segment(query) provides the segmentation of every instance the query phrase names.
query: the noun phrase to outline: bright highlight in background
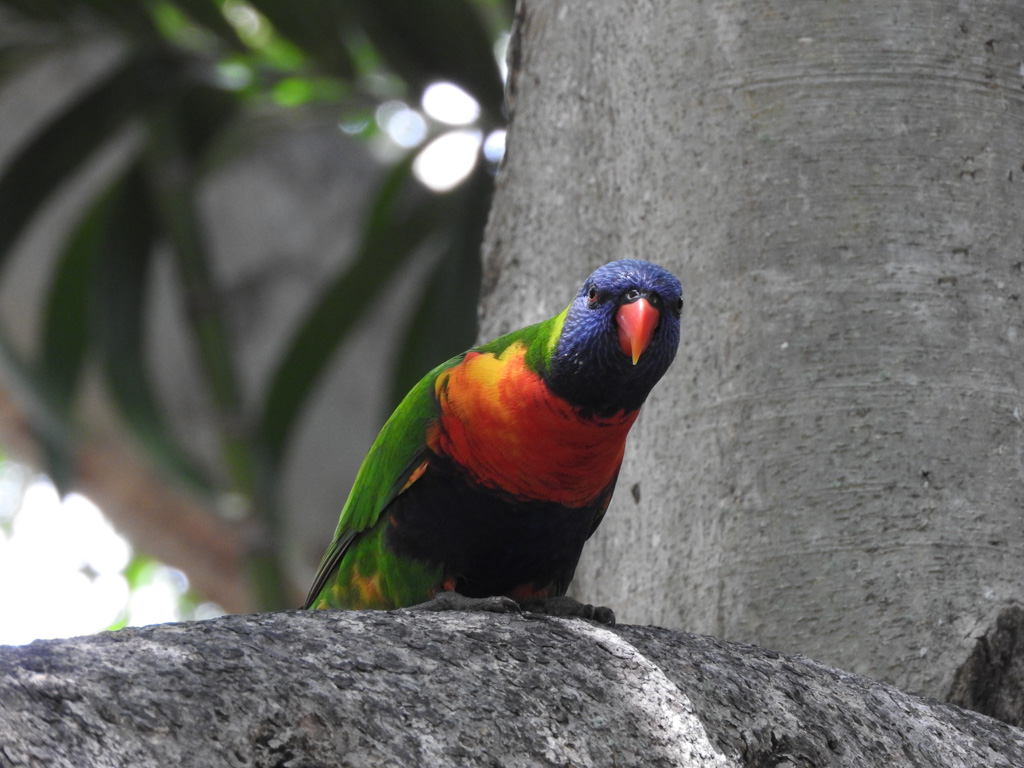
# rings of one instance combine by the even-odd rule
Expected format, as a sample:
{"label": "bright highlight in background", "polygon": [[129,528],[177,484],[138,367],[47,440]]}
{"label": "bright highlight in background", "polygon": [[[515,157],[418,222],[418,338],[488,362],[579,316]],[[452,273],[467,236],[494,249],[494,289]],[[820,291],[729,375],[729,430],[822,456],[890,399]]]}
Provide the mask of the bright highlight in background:
{"label": "bright highlight in background", "polygon": [[412,169],[417,178],[427,187],[437,192],[447,191],[455,187],[471,173],[476,164],[482,139],[482,132],[473,130],[447,132],[427,145],[414,160]]}
{"label": "bright highlight in background", "polygon": [[[378,105],[373,118],[381,130],[394,144],[404,149],[413,149],[426,141],[431,132],[426,117],[438,123],[448,126],[471,126],[479,120],[482,112],[479,103],[467,92],[450,82],[436,82],[425,88],[421,101],[423,113],[399,100],[391,100]],[[412,168],[414,175],[424,186],[435,192],[445,192],[455,188],[470,175],[478,162],[481,151],[490,163],[497,164],[504,154],[505,131],[501,130],[492,131],[484,143],[482,131],[468,127],[460,130],[447,130],[429,141],[414,160]],[[347,132],[359,132],[344,125],[340,129]]]}
{"label": "bright highlight in background", "polygon": [[379,127],[386,132],[395,143],[404,148],[411,148],[416,146],[424,140],[427,134],[427,127],[426,122],[420,113],[410,108],[398,99],[382,103],[378,106],[375,113],[375,119]]}
{"label": "bright highlight in background", "polygon": [[464,90],[449,82],[440,82],[432,84],[425,89],[421,102],[424,110],[428,115],[436,120],[452,125],[467,125],[477,120],[480,115],[480,107],[476,100]]}
{"label": "bright highlight in background", "polygon": [[[117,533],[95,505],[80,494],[69,494],[62,502],[52,484],[42,476],[31,481],[23,491],[12,477],[12,464],[2,463],[0,514],[0,644],[22,644],[37,639],[91,634],[120,624],[137,625],[183,620],[181,601],[188,588],[186,577],[175,569],[153,563],[134,592],[125,573],[133,559],[130,545]],[[220,611],[207,603],[195,611],[196,617],[215,615]],[[10,499],[20,497],[20,504],[10,504]]]}
{"label": "bright highlight in background", "polygon": [[116,621],[128,597],[128,584],[121,572],[129,562],[130,550],[126,542],[117,535],[94,506],[83,497],[71,494],[62,505],[53,486],[46,482],[36,481],[25,490],[21,508],[13,520],[8,534],[0,534],[0,643],[25,643],[37,638],[90,633],[107,627]]}
{"label": "bright highlight in background", "polygon": [[237,34],[248,44],[258,48],[267,44],[271,38],[272,32],[271,27],[254,7],[247,3],[240,0],[225,0],[221,10],[225,18],[234,28]]}
{"label": "bright highlight in background", "polygon": [[488,161],[496,164],[501,161],[505,153],[506,133],[505,129],[498,129],[490,133],[483,142],[483,152]]}

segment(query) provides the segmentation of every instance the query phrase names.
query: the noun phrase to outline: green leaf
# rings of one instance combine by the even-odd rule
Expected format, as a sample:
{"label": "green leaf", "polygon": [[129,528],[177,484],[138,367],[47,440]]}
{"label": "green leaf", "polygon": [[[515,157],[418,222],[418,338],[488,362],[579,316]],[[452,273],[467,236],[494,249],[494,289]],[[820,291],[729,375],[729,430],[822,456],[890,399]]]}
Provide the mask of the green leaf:
{"label": "green leaf", "polygon": [[270,383],[261,421],[261,433],[273,462],[279,463],[293,428],[320,377],[330,362],[332,354],[362,318],[366,310],[383,291],[395,274],[442,219],[440,198],[433,196],[420,199],[404,217],[400,214],[401,197],[411,178],[411,155],[392,170],[379,191],[369,214],[361,243],[348,266],[327,289],[309,313],[278,363]]}
{"label": "green leaf", "polygon": [[480,164],[471,178],[445,197],[446,246],[422,292],[417,306],[410,319],[400,346],[391,378],[391,387],[387,404],[388,414],[398,405],[410,389],[433,367],[472,346],[477,332],[477,314],[481,284],[481,266],[480,249],[494,181]]}
{"label": "green leaf", "polygon": [[271,23],[280,35],[288,39],[316,61],[323,70],[347,80],[355,75],[354,64],[344,43],[343,30],[351,23],[347,3],[336,0],[304,0],[298,3],[275,0],[250,0],[252,6],[259,10]]}
{"label": "green leaf", "polygon": [[493,42],[473,4],[467,0],[418,0],[412,3],[401,0],[358,0],[352,4],[357,8],[367,34],[391,67],[417,91],[421,91],[432,82],[445,79],[458,85],[475,97],[493,124],[502,122],[503,86],[498,65],[493,52]]}
{"label": "green leaf", "polygon": [[205,474],[179,446],[167,427],[146,369],[143,330],[148,280],[156,234],[156,218],[141,166],[137,164],[115,183],[103,204],[106,209],[104,237],[96,258],[93,306],[97,343],[102,353],[102,362],[109,388],[115,402],[133,433],[165,467],[200,489],[208,490],[211,484]]}
{"label": "green leaf", "polygon": [[161,96],[161,84],[167,81],[170,63],[166,58],[144,56],[129,59],[81,97],[43,129],[13,157],[0,181],[0,269],[17,238],[52,192],[69,178],[94,151],[111,138],[132,114]]}
{"label": "green leaf", "polygon": [[160,562],[148,555],[140,553],[134,553],[128,564],[125,568],[123,574],[128,584],[129,590],[133,592],[142,587],[150,585],[153,581],[157,571],[161,566]]}
{"label": "green leaf", "polygon": [[97,254],[103,249],[110,216],[108,196],[103,195],[84,215],[67,242],[53,274],[45,304],[38,358],[33,365],[23,361],[6,342],[2,345],[8,372],[12,374],[22,393],[31,393],[31,397],[25,398],[32,428],[46,457],[49,474],[59,489],[67,491],[74,476],[74,443],[71,426],[73,405],[90,339],[90,301]]}
{"label": "green leaf", "polygon": [[319,77],[290,77],[278,81],[272,88],[272,94],[275,102],[284,107],[293,107],[312,102],[321,102],[338,103],[342,101],[346,92],[344,85],[337,78]]}
{"label": "green leaf", "polygon": [[264,470],[261,453],[251,436],[242,406],[241,389],[234,360],[235,350],[228,332],[197,206],[198,172],[195,155],[200,149],[190,134],[189,111],[181,101],[153,111],[149,121],[150,139],[147,155],[147,169],[152,185],[152,206],[159,226],[172,247],[173,261],[185,298],[189,331],[215,411],[223,459],[235,489],[244,494],[266,522],[273,516],[272,480]]}
{"label": "green leaf", "polygon": [[63,442],[71,439],[66,421],[54,404],[54,400],[47,396],[48,388],[46,381],[37,368],[24,359],[5,333],[0,332],[0,360],[7,388],[15,395],[19,404],[27,414],[29,430],[42,441],[50,441]]}
{"label": "green leaf", "polygon": [[246,46],[238,36],[234,28],[226,19],[220,9],[219,4],[210,0],[173,0],[172,4],[186,14],[191,20],[210,31],[218,37],[232,49],[238,51],[246,50]]}
{"label": "green leaf", "polygon": [[97,254],[102,246],[108,215],[105,204],[93,206],[67,241],[51,282],[44,315],[41,354],[38,366],[57,407],[64,413],[70,414],[87,349],[90,335],[89,310],[90,289]]}
{"label": "green leaf", "polygon": [[[90,291],[97,254],[102,246],[107,215],[106,206],[101,204],[93,207],[82,220],[67,242],[50,284],[43,321],[43,334],[37,368],[42,389],[40,393],[48,402],[54,417],[69,425],[90,337]],[[44,431],[38,435],[45,455],[48,473],[56,486],[63,494],[69,491],[75,476],[75,448],[69,429]]]}

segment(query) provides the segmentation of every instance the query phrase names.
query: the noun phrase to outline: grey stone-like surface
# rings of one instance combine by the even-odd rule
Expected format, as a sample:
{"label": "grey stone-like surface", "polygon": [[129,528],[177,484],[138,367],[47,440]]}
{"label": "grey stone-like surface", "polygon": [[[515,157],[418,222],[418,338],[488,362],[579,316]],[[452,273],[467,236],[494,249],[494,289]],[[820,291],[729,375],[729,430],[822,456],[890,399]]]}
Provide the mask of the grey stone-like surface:
{"label": "grey stone-like surface", "polygon": [[217,619],[0,648],[0,766],[320,766],[769,766],[855,766],[896,765],[1003,768],[1024,764],[1024,732],[980,715],[910,696],[889,687],[797,657],[651,627],[602,627],[586,621],[545,617],[399,612],[291,612]]}

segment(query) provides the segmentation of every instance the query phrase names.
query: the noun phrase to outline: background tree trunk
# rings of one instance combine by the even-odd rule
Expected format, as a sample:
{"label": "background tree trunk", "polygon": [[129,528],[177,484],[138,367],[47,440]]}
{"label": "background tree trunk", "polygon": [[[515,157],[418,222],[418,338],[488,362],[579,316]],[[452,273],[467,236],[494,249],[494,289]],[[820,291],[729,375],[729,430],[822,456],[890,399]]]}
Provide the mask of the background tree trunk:
{"label": "background tree trunk", "polygon": [[799,658],[684,633],[638,627],[609,629],[583,621],[531,616],[316,611],[228,617],[205,622],[160,626],[0,649],[0,767],[231,766],[716,766],[910,766],[1010,768],[1024,764],[1024,732],[986,717],[899,692],[887,686]]}
{"label": "background tree trunk", "polygon": [[635,429],[611,511],[584,554],[575,587],[590,602],[609,604],[625,621],[658,623],[808,655],[928,695],[943,697],[976,644],[1024,594],[1024,300],[1024,90],[1024,5],[1014,0],[961,3],[950,0],[868,0],[856,3],[587,2],[528,0],[522,4],[512,70],[513,120],[485,246],[484,338],[550,314],[566,304],[576,283],[599,263],[627,256],[658,262],[678,273],[686,292],[682,345],[676,365],[655,391]]}

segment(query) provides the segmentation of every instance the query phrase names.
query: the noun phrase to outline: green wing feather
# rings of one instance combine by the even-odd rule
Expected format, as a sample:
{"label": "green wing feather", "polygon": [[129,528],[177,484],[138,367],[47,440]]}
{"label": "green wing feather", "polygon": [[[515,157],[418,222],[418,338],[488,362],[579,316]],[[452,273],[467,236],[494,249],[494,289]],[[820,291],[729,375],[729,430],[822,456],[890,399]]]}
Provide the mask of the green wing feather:
{"label": "green wing feather", "polygon": [[340,517],[333,540],[322,560],[304,606],[309,608],[336,570],[345,553],[359,533],[375,524],[384,508],[399,494],[411,475],[427,456],[426,435],[429,421],[437,416],[437,403],[434,392],[434,382],[443,371],[458,364],[464,358],[463,354],[445,362],[431,371],[409,392],[384,425],[363,461]]}
{"label": "green wing feather", "polygon": [[[309,608],[333,576],[346,553],[360,533],[374,526],[383,511],[403,489],[410,477],[430,454],[426,439],[429,423],[440,415],[435,393],[435,381],[443,372],[460,364],[468,353],[462,353],[431,370],[408,394],[387,421],[363,461],[340,517],[333,540],[322,560],[303,607]],[[549,320],[515,331],[470,351],[497,355],[514,342],[521,341],[528,347],[527,364],[537,372],[544,368],[557,341],[567,310]]]}

